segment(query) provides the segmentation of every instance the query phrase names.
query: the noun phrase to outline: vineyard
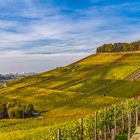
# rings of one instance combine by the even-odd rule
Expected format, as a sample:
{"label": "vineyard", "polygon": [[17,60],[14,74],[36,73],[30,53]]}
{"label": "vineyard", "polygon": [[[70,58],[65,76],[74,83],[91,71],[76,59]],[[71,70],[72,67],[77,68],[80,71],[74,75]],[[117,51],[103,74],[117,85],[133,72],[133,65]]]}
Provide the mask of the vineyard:
{"label": "vineyard", "polygon": [[[98,54],[92,55],[82,60],[67,66],[57,68],[53,70],[35,75],[8,82],[6,87],[0,87],[0,102],[3,104],[16,99],[18,101],[31,103],[36,111],[40,113],[42,118],[10,119],[0,120],[0,139],[9,140],[46,140],[53,140],[57,139],[64,140],[73,140],[108,139],[106,140],[117,138],[115,139],[121,140],[120,135],[125,134],[124,140],[133,133],[137,121],[136,108],[138,105],[137,101],[132,98],[139,96],[140,86],[140,79],[132,80],[133,77],[139,75],[140,57],[139,53],[116,53],[111,54]],[[125,78],[129,76],[129,80]]]}
{"label": "vineyard", "polygon": [[63,140],[67,139],[72,140],[72,139],[79,140],[91,140],[95,139],[95,140],[99,139],[107,140],[111,139],[111,140],[115,139],[117,135],[125,131],[126,130],[128,130],[128,139],[130,139],[131,135],[131,124],[135,122],[137,127],[138,121],[138,107],[139,105],[137,101],[133,99],[131,99],[126,101],[124,104],[123,100],[121,104],[112,105],[114,106],[108,108],[104,108],[104,110],[99,112],[95,112],[95,114],[86,118],[81,118],[80,121],[81,122],[73,123],[73,126],[66,126],[61,129],[58,129],[58,134],[54,133],[54,137],[50,137],[47,139],[56,139]]}
{"label": "vineyard", "polygon": [[[133,125],[137,126],[138,124],[138,113],[139,101],[135,99],[130,99],[126,100],[122,99],[119,103],[103,109],[98,112],[95,112],[94,115],[90,115],[86,117],[74,120],[60,125],[46,126],[48,124],[45,124],[45,120],[43,119],[37,122],[35,119],[23,120],[19,120],[19,122],[13,122],[13,124],[4,123],[0,123],[0,137],[6,140],[24,139],[28,140],[32,139],[53,140],[59,139],[57,140],[94,140],[92,139],[99,140],[115,140],[119,134],[125,131],[128,131],[128,137],[130,138],[132,133],[131,132],[131,126]],[[32,134],[32,129],[36,129],[34,134],[33,132]],[[16,134],[16,138],[14,137]],[[8,127],[5,126],[7,125]]]}
{"label": "vineyard", "polygon": [[124,79],[128,80],[140,80],[140,69],[138,69],[131,74]]}

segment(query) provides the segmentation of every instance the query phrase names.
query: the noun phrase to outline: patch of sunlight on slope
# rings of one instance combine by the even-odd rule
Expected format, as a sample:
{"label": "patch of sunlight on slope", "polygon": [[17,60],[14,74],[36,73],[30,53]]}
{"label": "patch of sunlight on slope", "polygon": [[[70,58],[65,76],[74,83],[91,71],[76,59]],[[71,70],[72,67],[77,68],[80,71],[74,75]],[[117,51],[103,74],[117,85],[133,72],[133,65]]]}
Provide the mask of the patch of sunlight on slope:
{"label": "patch of sunlight on slope", "polygon": [[72,90],[73,91],[77,89],[82,87],[84,83],[79,83],[77,84],[76,84],[67,88],[67,90]]}
{"label": "patch of sunlight on slope", "polygon": [[116,59],[121,57],[122,56],[124,55],[122,54],[95,54],[97,55],[92,55],[80,62],[79,61],[79,65],[85,65],[83,66],[87,65],[96,64],[94,65],[101,64],[110,63],[115,61]]}
{"label": "patch of sunlight on slope", "polygon": [[66,79],[64,82],[64,80],[62,81],[58,80],[60,81],[53,81],[49,82],[48,86],[46,83],[46,88],[50,88],[49,89],[59,86],[64,85],[62,84],[66,83]]}
{"label": "patch of sunlight on slope", "polygon": [[114,67],[111,68],[108,72],[105,78],[106,79],[117,79],[122,80],[123,79],[134,71],[139,68],[139,63],[138,63],[134,65],[133,64],[131,65],[124,65],[126,64]]}
{"label": "patch of sunlight on slope", "polygon": [[124,59],[124,60],[117,63],[115,64],[117,65],[111,66],[110,65],[110,70],[109,68],[108,72],[106,76],[106,79],[119,79],[119,80],[123,79],[129,75],[134,71],[139,68],[140,68],[140,54],[131,54],[126,58],[128,59]]}

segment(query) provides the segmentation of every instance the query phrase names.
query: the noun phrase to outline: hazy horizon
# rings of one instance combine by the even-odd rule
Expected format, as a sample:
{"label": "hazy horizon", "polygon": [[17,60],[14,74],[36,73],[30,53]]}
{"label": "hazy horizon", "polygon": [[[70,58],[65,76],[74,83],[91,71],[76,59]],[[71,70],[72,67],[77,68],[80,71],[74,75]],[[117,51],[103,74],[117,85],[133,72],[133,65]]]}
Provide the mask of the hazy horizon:
{"label": "hazy horizon", "polygon": [[57,55],[59,54],[53,55],[30,55],[25,55],[27,56],[22,55],[9,57],[11,58],[5,57],[3,55],[3,59],[0,55],[0,64],[4,63],[7,65],[3,65],[1,68],[0,66],[0,74],[14,73],[19,72],[17,73],[30,72],[34,72],[38,73],[39,72],[44,72],[53,69],[57,67],[64,66],[70,64],[87,56],[91,54],[85,53],[80,53],[78,54],[65,54]]}

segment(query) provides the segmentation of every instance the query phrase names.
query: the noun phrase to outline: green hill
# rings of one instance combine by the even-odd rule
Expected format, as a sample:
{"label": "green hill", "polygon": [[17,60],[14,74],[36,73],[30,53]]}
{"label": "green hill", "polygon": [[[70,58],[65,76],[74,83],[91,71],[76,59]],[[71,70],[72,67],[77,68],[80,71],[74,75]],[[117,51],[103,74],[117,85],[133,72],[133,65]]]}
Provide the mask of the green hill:
{"label": "green hill", "polygon": [[[35,75],[16,80],[9,82],[7,88],[0,88],[0,102],[7,102],[11,100],[16,99],[28,102],[33,104],[36,110],[40,112],[45,117],[42,119],[37,118],[35,119],[28,119],[0,120],[0,135],[1,139],[10,140],[28,139],[26,140],[35,139],[43,139],[50,133],[49,130],[53,130],[53,133],[55,129],[63,127],[60,125],[70,125],[72,121],[82,116],[91,115],[97,110],[102,110],[105,106],[109,106],[119,101],[123,98],[128,98],[132,97],[139,96],[140,92],[140,53],[106,53],[102,54],[95,54],[83,59],[68,66],[57,68],[53,70]],[[55,134],[50,134],[52,136]]]}
{"label": "green hill", "polygon": [[32,76],[10,82],[8,84],[8,88],[0,88],[0,101],[3,102],[14,99],[24,100],[33,104],[37,110],[46,116],[51,118],[72,117],[78,117],[84,115],[91,114],[94,110],[99,109],[105,105],[109,105],[119,98],[113,98],[116,97],[131,97],[136,96],[140,94],[140,83],[139,79],[134,80],[133,78],[126,78],[130,75],[135,71],[140,68],[140,53],[111,53],[109,54],[95,54],[88,57],[82,60],[65,67],[57,68],[53,70]]}

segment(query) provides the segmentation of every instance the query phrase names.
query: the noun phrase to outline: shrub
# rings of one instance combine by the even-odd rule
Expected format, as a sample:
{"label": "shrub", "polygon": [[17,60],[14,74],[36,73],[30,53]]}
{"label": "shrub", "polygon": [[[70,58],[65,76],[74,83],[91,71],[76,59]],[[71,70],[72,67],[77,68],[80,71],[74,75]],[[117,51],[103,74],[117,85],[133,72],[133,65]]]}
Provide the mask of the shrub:
{"label": "shrub", "polygon": [[8,113],[9,118],[17,118],[15,119],[23,118],[23,113],[24,113],[22,109],[21,109],[17,106],[13,108],[9,108]]}
{"label": "shrub", "polygon": [[8,115],[7,112],[6,104],[1,104],[0,107],[0,118],[7,118]]}
{"label": "shrub", "polygon": [[1,120],[3,118],[8,118],[6,117],[11,118],[20,118],[31,117],[33,116],[34,108],[32,104],[26,103],[22,103],[17,100],[12,100],[14,101],[9,102],[6,104],[1,104],[0,102],[0,116]]}
{"label": "shrub", "polygon": [[28,104],[24,106],[25,117],[31,117],[33,114],[34,109],[32,104]]}

